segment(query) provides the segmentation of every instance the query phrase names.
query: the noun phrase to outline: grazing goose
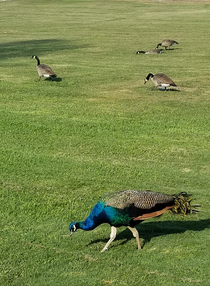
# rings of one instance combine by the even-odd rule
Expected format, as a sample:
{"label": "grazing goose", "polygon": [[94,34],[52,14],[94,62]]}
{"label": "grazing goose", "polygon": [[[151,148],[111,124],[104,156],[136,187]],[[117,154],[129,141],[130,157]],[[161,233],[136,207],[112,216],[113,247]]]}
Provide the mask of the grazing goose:
{"label": "grazing goose", "polygon": [[39,76],[39,80],[37,81],[40,81],[41,77],[45,77],[52,78],[58,77],[57,76],[48,65],[42,64],[40,64],[40,61],[38,57],[34,55],[31,57],[34,58],[37,60],[37,68],[36,66]]}
{"label": "grazing goose", "polygon": [[148,81],[151,77],[151,79],[155,85],[155,88],[162,87],[166,90],[166,88],[172,86],[176,86],[176,84],[166,75],[162,73],[157,74],[153,75],[152,73],[149,73],[145,79],[144,85]]}
{"label": "grazing goose", "polygon": [[167,39],[166,39],[161,42],[163,43],[159,43],[156,48],[160,47],[158,46],[165,47],[165,49],[169,48],[170,50],[170,47],[176,44],[177,44],[179,43],[173,40]]}
{"label": "grazing goose", "polygon": [[139,53],[148,54],[161,54],[163,50],[164,49],[160,49],[156,48],[155,49],[147,51],[137,51],[136,54],[141,54]]}

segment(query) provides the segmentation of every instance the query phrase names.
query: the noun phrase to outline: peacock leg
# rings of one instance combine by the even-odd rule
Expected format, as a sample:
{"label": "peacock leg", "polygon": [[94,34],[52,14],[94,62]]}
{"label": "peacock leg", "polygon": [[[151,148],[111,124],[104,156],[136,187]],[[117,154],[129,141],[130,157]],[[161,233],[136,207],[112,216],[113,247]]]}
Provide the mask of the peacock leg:
{"label": "peacock leg", "polygon": [[110,238],[106,245],[105,246],[101,251],[102,252],[106,251],[106,249],[107,251],[109,246],[115,238],[116,237],[117,229],[116,227],[112,226],[111,227],[111,231]]}
{"label": "peacock leg", "polygon": [[138,249],[142,249],[141,248],[139,237],[139,234],[136,228],[131,228],[133,227],[128,226],[128,228],[132,233],[133,235],[136,239]]}

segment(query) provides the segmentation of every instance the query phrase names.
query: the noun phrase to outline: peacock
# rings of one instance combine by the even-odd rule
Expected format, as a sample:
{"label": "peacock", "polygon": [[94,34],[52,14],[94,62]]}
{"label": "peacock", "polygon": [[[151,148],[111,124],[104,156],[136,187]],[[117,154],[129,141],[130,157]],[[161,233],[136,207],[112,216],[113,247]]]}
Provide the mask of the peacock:
{"label": "peacock", "polygon": [[131,231],[136,240],[138,249],[141,249],[139,234],[135,226],[145,220],[162,215],[165,212],[169,210],[176,214],[190,214],[200,211],[195,208],[201,205],[191,205],[192,197],[185,192],[182,192],[177,195],[171,195],[159,193],[147,190],[146,191],[126,190],[112,195],[107,195],[94,206],[89,216],[83,221],[72,222],[69,227],[70,235],[71,235],[78,229],[89,231],[94,229],[101,224],[106,223],[110,224],[111,230],[110,238],[104,247],[101,251],[102,252],[109,249],[108,248],[115,238],[117,233],[117,227],[125,226]]}

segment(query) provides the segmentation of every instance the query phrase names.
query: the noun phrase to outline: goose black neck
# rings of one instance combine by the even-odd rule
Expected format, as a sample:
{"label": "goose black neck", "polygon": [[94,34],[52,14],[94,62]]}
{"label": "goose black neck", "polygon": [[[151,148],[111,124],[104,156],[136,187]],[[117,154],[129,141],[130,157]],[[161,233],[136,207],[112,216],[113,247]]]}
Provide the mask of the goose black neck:
{"label": "goose black neck", "polygon": [[146,80],[147,80],[151,79],[149,78],[155,76],[151,73],[149,73],[146,78]]}
{"label": "goose black neck", "polygon": [[36,55],[35,57],[37,61],[37,65],[40,65],[40,61],[38,57]]}

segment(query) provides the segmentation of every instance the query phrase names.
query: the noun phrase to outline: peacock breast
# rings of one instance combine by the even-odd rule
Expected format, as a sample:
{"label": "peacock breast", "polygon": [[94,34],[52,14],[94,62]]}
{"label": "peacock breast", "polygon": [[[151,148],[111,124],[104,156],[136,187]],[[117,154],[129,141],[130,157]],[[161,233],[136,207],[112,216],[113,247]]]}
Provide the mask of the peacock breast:
{"label": "peacock breast", "polygon": [[105,216],[106,214],[107,221],[110,225],[118,227],[121,226],[126,226],[130,225],[130,222],[132,219],[129,214],[124,210],[109,206],[105,206],[104,210]]}

